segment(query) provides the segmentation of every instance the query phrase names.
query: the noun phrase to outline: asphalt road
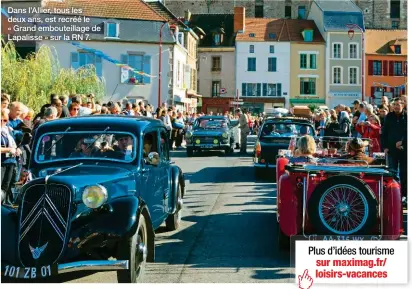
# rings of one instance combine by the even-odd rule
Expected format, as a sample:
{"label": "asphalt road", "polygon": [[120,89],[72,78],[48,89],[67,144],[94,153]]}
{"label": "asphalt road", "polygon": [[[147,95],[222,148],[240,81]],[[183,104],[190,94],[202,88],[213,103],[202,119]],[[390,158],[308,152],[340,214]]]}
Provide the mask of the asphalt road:
{"label": "asphalt road", "polygon": [[[276,230],[276,184],[267,180],[256,182],[250,157],[240,157],[235,155],[227,157],[218,152],[206,152],[187,159],[185,151],[172,152],[172,157],[185,173],[187,190],[184,200],[185,204],[181,228],[174,232],[166,232],[163,226],[156,233],[156,262],[147,264],[144,281],[148,283],[191,282],[293,282],[294,269],[290,267],[290,255],[278,252]],[[101,283],[117,283],[115,272],[94,273],[78,272],[61,275],[61,282]]]}

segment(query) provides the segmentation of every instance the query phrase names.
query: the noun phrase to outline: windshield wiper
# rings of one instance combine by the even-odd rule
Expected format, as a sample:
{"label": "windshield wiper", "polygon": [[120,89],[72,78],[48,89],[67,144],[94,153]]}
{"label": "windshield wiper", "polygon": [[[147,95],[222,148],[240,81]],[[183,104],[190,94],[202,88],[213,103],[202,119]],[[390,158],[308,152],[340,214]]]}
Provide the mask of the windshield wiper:
{"label": "windshield wiper", "polygon": [[[54,146],[55,148],[55,145],[61,141],[66,135],[63,135],[61,138],[54,143],[52,145],[45,153],[48,153]],[[68,127],[64,132],[65,133],[67,133],[71,128],[72,127]]]}
{"label": "windshield wiper", "polygon": [[[93,141],[94,142],[90,144],[86,149],[86,152],[90,147],[94,146],[94,145],[97,141],[98,140],[104,135],[104,133],[102,134],[97,138]],[[109,126],[104,130],[103,131],[103,132],[107,132],[110,128]]]}

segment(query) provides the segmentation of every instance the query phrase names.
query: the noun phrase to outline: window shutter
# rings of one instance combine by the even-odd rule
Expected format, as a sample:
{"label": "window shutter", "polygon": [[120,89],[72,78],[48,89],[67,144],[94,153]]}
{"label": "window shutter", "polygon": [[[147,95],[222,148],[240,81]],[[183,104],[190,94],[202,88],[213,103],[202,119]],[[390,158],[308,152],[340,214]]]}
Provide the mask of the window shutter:
{"label": "window shutter", "polygon": [[404,64],[404,75],[407,76],[407,71],[408,73],[407,69],[408,69],[407,65],[407,61],[405,61]]}
{"label": "window shutter", "polygon": [[368,75],[373,75],[373,62],[374,61],[370,60],[368,62]]}
{"label": "window shutter", "polygon": [[79,53],[75,52],[71,52],[71,67],[76,70],[79,68]]}
{"label": "window shutter", "polygon": [[242,96],[247,96],[246,89],[246,83],[242,83]]}
{"label": "window shutter", "polygon": [[376,96],[374,96],[376,88],[373,86],[371,88],[371,97],[373,98]]}
{"label": "window shutter", "polygon": [[257,83],[257,94],[255,95],[260,96],[261,96],[261,83]]}
{"label": "window shutter", "polygon": [[272,70],[276,72],[277,70],[277,58],[274,58],[274,70]]}
{"label": "window shutter", "polygon": [[395,90],[392,86],[390,89],[390,92],[392,93],[392,97],[393,99],[394,95]]}
{"label": "window shutter", "polygon": [[263,92],[262,96],[267,96],[267,83],[263,83]]}
{"label": "window shutter", "polygon": [[119,23],[116,23],[116,37],[119,37]]}
{"label": "window shutter", "polygon": [[[151,72],[151,56],[147,55],[145,55],[143,59],[143,69],[144,73],[149,74],[150,76]],[[143,83],[148,84],[150,84],[151,80],[151,78],[147,76],[144,76],[143,79]]]}
{"label": "window shutter", "polygon": [[388,74],[388,61],[384,60],[386,61],[383,61],[383,71],[382,75],[387,76]]}
{"label": "window shutter", "polygon": [[389,76],[393,76],[394,74],[394,61],[389,61]]}
{"label": "window shutter", "polygon": [[401,89],[401,93],[403,96],[406,92],[405,89],[405,85],[404,85],[401,87],[402,91]]}
{"label": "window shutter", "polygon": [[281,85],[279,82],[277,85],[277,94],[276,95],[278,96],[282,96],[282,90]]}
{"label": "window shutter", "polygon": [[102,60],[100,56],[96,56],[95,58],[95,62],[96,72],[97,76],[102,77]]}
{"label": "window shutter", "polygon": [[[130,77],[129,76],[129,70],[127,69],[121,68],[121,83],[126,83],[128,82]],[[121,64],[128,65],[128,55],[126,54],[122,54],[121,57]]]}

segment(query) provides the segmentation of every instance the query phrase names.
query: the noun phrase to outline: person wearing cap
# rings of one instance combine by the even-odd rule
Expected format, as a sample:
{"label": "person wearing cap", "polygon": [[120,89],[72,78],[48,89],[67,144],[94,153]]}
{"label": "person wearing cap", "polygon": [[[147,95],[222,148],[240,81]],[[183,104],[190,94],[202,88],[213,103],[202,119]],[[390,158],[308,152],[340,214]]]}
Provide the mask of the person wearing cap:
{"label": "person wearing cap", "polygon": [[240,109],[236,109],[236,113],[239,119],[239,123],[241,131],[241,139],[240,154],[246,154],[247,142],[247,137],[249,133],[249,129],[248,122],[246,115],[243,113],[242,113]]}
{"label": "person wearing cap", "polygon": [[149,163],[153,165],[158,165],[159,161],[159,155],[154,153],[153,158],[151,158],[150,160],[149,155],[152,151],[153,141],[153,137],[151,134],[147,134],[144,136],[143,153],[143,158],[147,164],[148,163]]}
{"label": "person wearing cap", "polygon": [[347,159],[352,160],[365,161],[369,164],[373,163],[374,159],[370,157],[365,154],[365,148],[368,144],[367,142],[363,142],[361,138],[353,138],[348,144],[347,151],[348,149],[348,154],[346,157]]}

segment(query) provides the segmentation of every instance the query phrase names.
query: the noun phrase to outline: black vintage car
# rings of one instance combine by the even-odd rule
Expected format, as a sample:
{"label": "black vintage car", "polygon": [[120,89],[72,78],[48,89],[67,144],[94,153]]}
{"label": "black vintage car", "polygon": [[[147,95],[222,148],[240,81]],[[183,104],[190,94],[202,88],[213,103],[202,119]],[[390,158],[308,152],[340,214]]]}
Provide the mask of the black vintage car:
{"label": "black vintage car", "polygon": [[288,117],[283,117],[279,118],[268,118],[261,127],[255,146],[253,159],[256,177],[259,177],[269,170],[272,169],[276,169],[276,159],[279,149],[287,149],[292,138],[308,134],[314,137],[315,135],[315,131],[314,127],[310,121],[304,118]]}
{"label": "black vintage car", "polygon": [[135,282],[141,280],[146,261],[153,262],[155,254],[154,232],[165,220],[168,230],[174,230],[179,227],[185,189],[184,177],[181,169],[170,161],[167,130],[161,121],[140,117],[102,116],[91,116],[57,120],[48,122],[39,127],[34,139],[30,169],[33,179],[22,187],[18,207],[2,205],[2,249],[2,276],[10,278],[36,279],[79,270],[116,270],[118,282]]}
{"label": "black vintage car", "polygon": [[233,153],[235,144],[233,128],[234,126],[225,116],[202,116],[195,120],[192,130],[186,133],[187,153],[188,156],[192,156],[194,151],[211,150],[223,150],[227,154]]}

